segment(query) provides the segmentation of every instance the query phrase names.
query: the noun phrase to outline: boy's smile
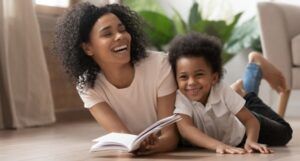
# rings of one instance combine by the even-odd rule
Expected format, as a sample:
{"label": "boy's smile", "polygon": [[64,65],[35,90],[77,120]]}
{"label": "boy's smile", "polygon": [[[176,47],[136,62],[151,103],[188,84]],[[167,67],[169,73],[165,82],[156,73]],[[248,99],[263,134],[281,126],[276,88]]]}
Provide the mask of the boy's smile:
{"label": "boy's smile", "polygon": [[181,92],[183,94],[189,99],[193,101],[198,101],[205,105],[207,101],[211,88],[214,85],[218,82],[218,75],[217,73],[213,73],[211,67],[208,65],[203,57],[183,57],[178,59],[176,67],[176,78],[178,85],[179,89]]}

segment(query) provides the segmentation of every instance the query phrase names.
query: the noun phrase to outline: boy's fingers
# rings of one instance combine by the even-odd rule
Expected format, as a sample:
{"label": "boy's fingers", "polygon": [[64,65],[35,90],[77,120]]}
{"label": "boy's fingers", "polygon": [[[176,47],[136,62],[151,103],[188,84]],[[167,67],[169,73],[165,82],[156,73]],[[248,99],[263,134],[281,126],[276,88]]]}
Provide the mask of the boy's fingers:
{"label": "boy's fingers", "polygon": [[262,149],[263,149],[265,153],[270,153],[269,149],[266,147],[262,147]]}
{"label": "boy's fingers", "polygon": [[235,153],[235,151],[231,149],[227,148],[225,149],[226,153],[233,154]]}
{"label": "boy's fingers", "polygon": [[262,148],[263,149],[265,153],[273,153],[273,151],[266,146],[263,145]]}
{"label": "boy's fingers", "polygon": [[221,149],[217,149],[216,152],[222,154],[224,154],[224,149],[219,150]]}
{"label": "boy's fingers", "polygon": [[248,153],[252,153],[253,152],[252,148],[248,145],[247,145],[244,147],[245,149]]}
{"label": "boy's fingers", "polygon": [[237,152],[240,154],[245,154],[246,153],[245,149],[237,148]]}
{"label": "boy's fingers", "polygon": [[251,146],[253,147],[251,148],[253,148],[261,153],[269,153],[269,151],[266,145],[262,144],[255,144]]}

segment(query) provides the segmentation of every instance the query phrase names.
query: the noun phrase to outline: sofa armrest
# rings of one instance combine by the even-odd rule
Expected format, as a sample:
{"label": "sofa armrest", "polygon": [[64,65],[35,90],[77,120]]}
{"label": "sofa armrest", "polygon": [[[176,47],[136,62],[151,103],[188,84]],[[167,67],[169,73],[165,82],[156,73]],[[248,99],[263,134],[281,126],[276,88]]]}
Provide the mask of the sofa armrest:
{"label": "sofa armrest", "polygon": [[293,38],[291,43],[292,45],[291,44],[292,48],[292,57],[293,65],[296,66],[300,67],[300,34],[299,34]]}
{"label": "sofa armrest", "polygon": [[284,13],[279,4],[270,2],[260,2],[257,7],[258,7],[259,22],[260,26],[261,38],[263,53],[267,58],[271,62],[283,73],[286,79],[288,88],[291,88],[291,70],[292,66],[291,57],[291,48],[289,36],[286,19]]}

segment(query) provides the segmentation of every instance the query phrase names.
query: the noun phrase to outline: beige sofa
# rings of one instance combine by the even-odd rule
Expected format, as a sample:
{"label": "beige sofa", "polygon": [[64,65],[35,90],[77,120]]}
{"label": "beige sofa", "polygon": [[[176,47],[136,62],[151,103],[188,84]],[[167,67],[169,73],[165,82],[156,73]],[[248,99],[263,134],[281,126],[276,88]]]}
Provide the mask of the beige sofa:
{"label": "beige sofa", "polygon": [[[283,3],[265,2],[261,2],[257,4],[258,10],[259,22],[261,34],[261,38],[263,50],[263,54],[277,67],[282,71],[287,81],[287,85],[290,92],[291,89],[300,89],[300,6],[284,4]],[[284,115],[285,109],[279,109],[282,116]],[[286,101],[286,103],[288,99],[288,95]]]}

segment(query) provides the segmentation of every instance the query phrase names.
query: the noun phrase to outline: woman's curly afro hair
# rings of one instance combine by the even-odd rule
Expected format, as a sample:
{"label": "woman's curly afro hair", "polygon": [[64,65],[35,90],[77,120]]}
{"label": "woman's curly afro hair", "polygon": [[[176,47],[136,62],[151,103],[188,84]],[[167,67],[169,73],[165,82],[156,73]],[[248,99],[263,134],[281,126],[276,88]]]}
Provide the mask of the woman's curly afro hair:
{"label": "woman's curly afro hair", "polygon": [[200,57],[204,58],[204,59],[212,69],[213,72],[217,72],[219,76],[219,81],[223,76],[222,59],[221,55],[222,51],[222,46],[221,42],[218,38],[211,36],[194,32],[193,32],[183,36],[178,36],[172,40],[172,41],[169,48],[169,61],[172,67],[173,71],[176,77],[176,67],[177,62],[180,58],[187,57]]}
{"label": "woman's curly afro hair", "polygon": [[145,50],[146,42],[144,33],[142,29],[142,22],[140,18],[135,12],[131,10],[127,7],[121,5],[115,4],[106,5],[102,7],[98,7],[91,4],[87,2],[83,3],[80,3],[69,9],[63,16],[58,19],[55,30],[54,44],[53,49],[54,53],[58,55],[60,59],[61,59],[66,71],[71,77],[72,81],[80,87],[78,88],[89,87],[93,87],[98,74],[101,70],[99,66],[96,63],[91,57],[86,55],[84,51],[81,47],[81,44],[89,42],[89,36],[92,29],[97,20],[102,16],[108,13],[112,13],[116,15],[121,21],[132,38],[131,43],[131,63],[136,63],[141,59],[147,57]]}

